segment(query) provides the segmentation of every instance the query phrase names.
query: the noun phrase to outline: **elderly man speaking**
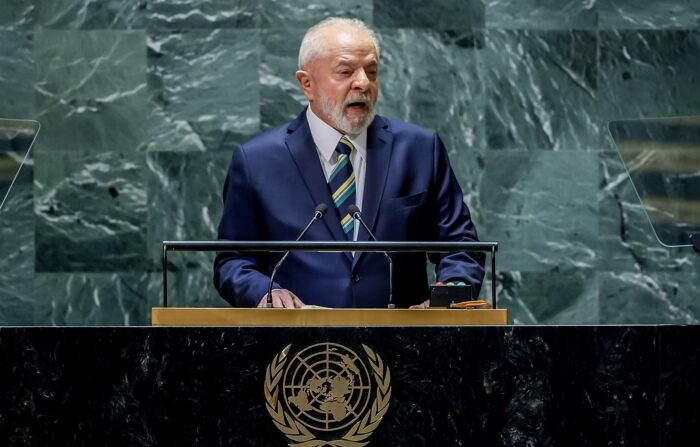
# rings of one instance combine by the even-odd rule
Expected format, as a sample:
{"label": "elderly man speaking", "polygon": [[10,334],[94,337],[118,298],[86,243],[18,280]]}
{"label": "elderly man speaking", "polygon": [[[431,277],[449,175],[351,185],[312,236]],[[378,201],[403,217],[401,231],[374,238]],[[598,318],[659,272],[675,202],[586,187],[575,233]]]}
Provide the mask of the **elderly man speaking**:
{"label": "elderly man speaking", "polygon": [[[258,136],[235,148],[224,186],[224,209],[218,232],[219,240],[295,240],[306,226],[319,205],[328,211],[304,234],[304,240],[323,241],[368,241],[369,235],[361,225],[356,224],[348,209],[353,205],[361,209],[363,218],[379,241],[477,241],[477,234],[460,187],[450,166],[443,143],[435,133],[410,124],[376,115],[380,73],[380,49],[375,34],[361,20],[329,18],[306,31],[299,52],[299,68],[295,77],[309,104],[295,120]],[[297,308],[306,305],[367,308],[387,307],[389,298],[389,279],[387,261],[382,253],[295,253],[290,255],[276,274],[271,299],[273,307]],[[278,254],[221,253],[214,262],[214,283],[221,296],[235,307],[265,306],[271,271],[282,256]],[[393,253],[393,303],[398,307],[424,306],[429,292],[426,268],[426,255],[422,253]],[[462,281],[479,289],[484,275],[484,256],[477,254],[430,254],[439,282]]]}

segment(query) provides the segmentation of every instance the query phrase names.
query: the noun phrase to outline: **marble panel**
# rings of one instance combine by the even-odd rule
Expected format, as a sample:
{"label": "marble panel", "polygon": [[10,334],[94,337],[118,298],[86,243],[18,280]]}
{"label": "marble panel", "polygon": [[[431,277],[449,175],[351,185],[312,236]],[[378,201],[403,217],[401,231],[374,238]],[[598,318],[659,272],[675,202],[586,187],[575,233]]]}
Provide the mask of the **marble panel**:
{"label": "marble panel", "polygon": [[279,126],[294,119],[306,105],[307,101],[296,80],[295,73],[298,68],[298,52],[305,29],[297,28],[284,28],[280,29],[267,29],[261,30],[261,45],[262,51],[259,75],[260,95],[260,110],[261,128],[265,130]]}
{"label": "marble panel", "polygon": [[259,55],[259,39],[256,31],[217,29],[150,33],[148,41],[148,83],[149,95],[153,109],[149,118],[150,132],[147,145],[148,150],[202,150],[231,149],[233,143],[241,142],[260,130],[259,112],[260,100],[258,77]]}
{"label": "marble panel", "polygon": [[35,155],[37,169],[35,177],[37,193],[35,203],[36,235],[36,270],[42,272],[106,271],[140,271],[146,268],[146,229],[147,209],[146,190],[143,177],[144,160],[142,155],[111,152],[94,155],[68,152],[40,153]]}
{"label": "marble panel", "polygon": [[11,30],[26,30],[31,29],[34,24],[35,6],[33,0],[6,0],[0,3],[0,31]]}
{"label": "marble panel", "polygon": [[458,2],[447,0],[435,0],[428,2],[417,0],[374,0],[374,26],[378,28],[417,28],[448,29],[480,29],[484,27],[484,5],[482,0],[469,0]]}
{"label": "marble panel", "polygon": [[[597,324],[599,320],[598,285],[597,272],[592,269],[578,269],[567,271],[541,272],[507,272],[499,271],[497,282],[498,306],[509,310],[509,319],[515,324]],[[482,293],[482,299],[490,299],[490,293]]]}
{"label": "marble panel", "polygon": [[135,272],[115,272],[93,273],[76,272],[72,273],[37,273],[35,282],[36,304],[34,317],[35,324],[57,326],[115,326],[150,325],[150,309],[159,303],[154,299],[150,299],[147,293],[152,274]]}
{"label": "marble panel", "polygon": [[0,326],[7,325],[29,325],[33,323],[34,296],[33,292],[34,268],[34,230],[33,195],[32,185],[33,171],[31,164],[23,166],[8,197],[0,211]]}
{"label": "marble panel", "polygon": [[149,0],[148,7],[148,29],[192,29],[253,28],[259,26],[259,1],[255,0]]}
{"label": "marble panel", "polygon": [[30,33],[24,32],[2,31],[0,27],[0,103],[3,107],[0,111],[0,118],[19,119],[33,119],[33,111],[34,97],[33,84],[35,69],[32,51],[32,37]]}
{"label": "marble panel", "polygon": [[[221,195],[231,153],[222,151],[212,153],[192,152],[187,153],[153,152],[148,154],[146,187],[148,192],[148,202],[150,206],[148,216],[148,248],[149,258],[153,269],[162,270],[162,241],[167,240],[215,240],[223,207]],[[182,252],[173,254],[170,258],[171,268],[175,270],[198,269],[205,270],[211,277],[212,269],[213,253]]]}
{"label": "marble panel", "polygon": [[483,107],[484,103],[484,90],[477,71],[477,54],[483,46],[483,35],[467,31],[441,31],[402,29],[398,30],[382,30],[379,34],[381,49],[379,113],[407,121],[437,131],[450,151],[462,151],[467,149],[484,147],[483,129],[484,125]]}
{"label": "marble panel", "polygon": [[36,1],[36,24],[42,28],[59,29],[142,29],[146,27],[146,11],[148,0],[53,0],[51,1]]}
{"label": "marble panel", "polygon": [[516,2],[507,0],[485,0],[485,27],[491,29],[536,29],[543,30],[596,29],[598,22],[598,3],[594,0],[583,1],[577,0],[521,0]]}
{"label": "marble panel", "polygon": [[93,152],[116,151],[123,152],[137,150],[145,136],[147,103],[144,93],[146,89],[146,66],[145,33],[141,31],[60,31],[39,29],[35,35],[34,55],[38,73],[35,88],[35,102],[37,118],[42,124],[43,139],[37,143],[37,151],[62,150]]}
{"label": "marble panel", "polygon": [[488,30],[486,34],[486,45],[481,63],[485,87],[488,93],[486,109],[486,131],[488,147],[493,149],[564,150],[596,150],[601,144],[601,127],[597,120],[598,100],[598,84],[596,75],[597,43],[596,33],[588,31],[517,31]]}
{"label": "marble panel", "polygon": [[[611,120],[645,118],[664,116],[697,114],[700,101],[700,90],[692,87],[700,81],[700,31],[696,30],[668,31],[626,31],[600,31],[599,91],[601,124]],[[614,148],[606,129],[606,147]]]}
{"label": "marble panel", "polygon": [[598,268],[604,271],[631,272],[639,273],[653,271],[683,271],[692,269],[698,258],[691,249],[669,249],[662,246],[656,237],[643,207],[622,162],[618,152],[601,152],[599,156],[600,188],[598,196],[599,242],[600,255],[597,262]]}
{"label": "marble panel", "polygon": [[597,202],[598,181],[597,154],[588,152],[486,152],[484,159],[484,168],[479,187],[481,222],[480,239],[499,241],[498,263],[500,271],[569,271],[573,269],[589,269],[595,267],[598,235]]}
{"label": "marble panel", "polygon": [[700,304],[697,299],[697,285],[700,281],[700,264],[696,264],[693,268],[683,272],[651,272],[647,273],[625,272],[600,272],[600,322],[606,324],[700,324]]}
{"label": "marble panel", "polygon": [[700,4],[695,0],[666,0],[662,2],[651,0],[602,0],[597,3],[599,19],[599,28],[604,29],[648,29],[675,28],[696,28],[700,22]]}
{"label": "marble panel", "polygon": [[260,27],[278,31],[288,29],[305,29],[328,17],[347,17],[359,19],[372,26],[373,0],[300,0],[292,2],[285,0],[261,0],[260,5]]}

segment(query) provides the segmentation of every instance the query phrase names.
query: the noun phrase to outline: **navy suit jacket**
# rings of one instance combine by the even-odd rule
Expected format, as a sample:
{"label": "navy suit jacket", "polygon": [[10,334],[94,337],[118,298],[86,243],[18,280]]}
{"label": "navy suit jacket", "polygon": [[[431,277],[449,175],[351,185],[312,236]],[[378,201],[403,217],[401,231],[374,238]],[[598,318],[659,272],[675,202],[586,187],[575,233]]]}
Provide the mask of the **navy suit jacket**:
{"label": "navy suit jacket", "polygon": [[[218,232],[219,240],[295,240],[312,216],[317,204],[324,203],[330,207],[323,219],[314,223],[303,239],[313,241],[348,241],[342,230],[338,211],[334,206],[304,111],[293,122],[262,134],[235,149],[224,186],[224,209]],[[444,146],[436,134],[408,123],[377,116],[368,128],[366,172],[362,209],[363,217],[379,241],[477,241],[477,235],[459,185],[450,166]],[[275,288],[288,288],[305,303],[330,307],[386,307],[388,303],[388,268],[386,258],[379,253],[313,253],[293,252],[275,276]],[[270,274],[282,254],[221,253],[214,262],[214,283],[221,296],[235,307],[254,307],[266,293]],[[398,308],[426,301],[429,295],[425,253],[393,253],[394,301]],[[442,281],[461,280],[480,288],[484,273],[484,256],[480,254],[429,254],[437,270],[437,279]],[[368,234],[361,227],[357,241],[368,241]]]}

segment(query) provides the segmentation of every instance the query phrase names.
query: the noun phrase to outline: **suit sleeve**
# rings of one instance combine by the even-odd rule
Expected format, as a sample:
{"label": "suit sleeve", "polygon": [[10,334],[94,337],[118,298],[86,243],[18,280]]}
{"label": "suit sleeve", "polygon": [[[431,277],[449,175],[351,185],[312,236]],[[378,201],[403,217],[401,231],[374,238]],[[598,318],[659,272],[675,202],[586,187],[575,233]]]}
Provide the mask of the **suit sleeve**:
{"label": "suit sleeve", "polygon": [[[476,229],[472,220],[470,211],[464,202],[462,190],[450,165],[445,148],[439,137],[435,134],[433,147],[434,153],[433,175],[434,183],[435,225],[439,241],[477,242],[478,238]],[[429,258],[436,266],[436,276],[438,281],[446,282],[453,281],[463,281],[474,286],[476,295],[479,293],[484,275],[484,267],[485,255],[481,253],[435,253],[429,254]]]}
{"label": "suit sleeve", "polygon": [[[218,240],[245,241],[265,240],[265,227],[261,217],[261,211],[254,184],[249,172],[246,155],[243,146],[238,146],[234,152],[224,185],[223,192],[224,211],[218,229]],[[233,252],[231,253],[219,253],[214,262],[214,283],[220,295],[234,307],[255,307],[266,293],[269,282],[267,258],[265,254]],[[273,288],[280,288],[276,283]]]}

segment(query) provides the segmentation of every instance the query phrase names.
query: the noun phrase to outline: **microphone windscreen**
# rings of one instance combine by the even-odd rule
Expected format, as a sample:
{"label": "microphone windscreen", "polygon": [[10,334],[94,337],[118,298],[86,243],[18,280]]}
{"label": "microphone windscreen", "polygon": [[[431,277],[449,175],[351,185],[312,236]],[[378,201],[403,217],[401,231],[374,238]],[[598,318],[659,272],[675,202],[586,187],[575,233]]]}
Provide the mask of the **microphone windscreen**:
{"label": "microphone windscreen", "polygon": [[320,213],[321,217],[325,215],[325,214],[328,210],[328,206],[324,203],[319,203],[315,209],[315,213]]}
{"label": "microphone windscreen", "polygon": [[353,204],[349,206],[348,207],[348,211],[350,215],[354,217],[354,216],[356,213],[360,213],[360,210],[358,206],[354,204]]}

